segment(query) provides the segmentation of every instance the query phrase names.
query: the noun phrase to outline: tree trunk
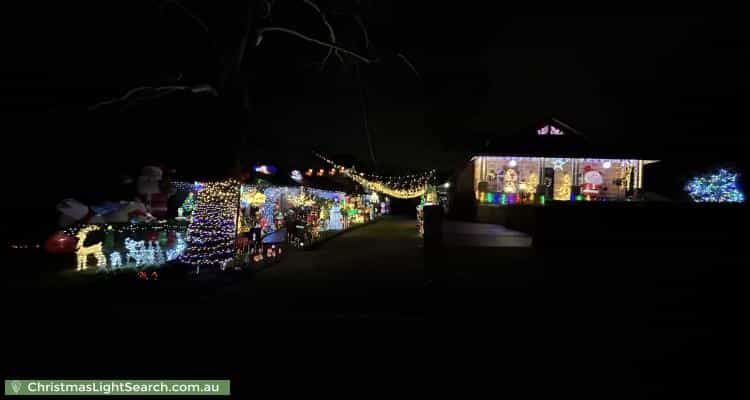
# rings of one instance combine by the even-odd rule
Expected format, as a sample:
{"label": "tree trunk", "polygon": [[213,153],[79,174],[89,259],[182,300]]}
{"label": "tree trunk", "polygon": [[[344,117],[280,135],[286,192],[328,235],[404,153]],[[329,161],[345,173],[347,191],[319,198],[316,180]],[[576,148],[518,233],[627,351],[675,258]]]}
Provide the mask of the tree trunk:
{"label": "tree trunk", "polygon": [[225,130],[227,134],[227,146],[231,146],[233,154],[227,157],[232,157],[232,175],[237,175],[244,169],[248,168],[246,154],[252,144],[250,138],[254,135],[253,100],[250,86],[252,82],[253,66],[252,58],[254,54],[255,35],[258,25],[259,8],[260,2],[256,0],[248,0],[246,6],[246,15],[241,31],[240,41],[229,41],[234,44],[232,48],[227,49],[227,55],[224,59],[220,80],[220,115],[225,115],[226,120],[219,123]]}

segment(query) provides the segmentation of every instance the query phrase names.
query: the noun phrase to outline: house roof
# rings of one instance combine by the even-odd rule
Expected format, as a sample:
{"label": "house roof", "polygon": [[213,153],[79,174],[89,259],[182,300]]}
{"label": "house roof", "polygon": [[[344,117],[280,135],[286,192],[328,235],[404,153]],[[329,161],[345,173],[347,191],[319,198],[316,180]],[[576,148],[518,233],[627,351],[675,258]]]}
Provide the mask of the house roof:
{"label": "house roof", "polygon": [[534,125],[525,128],[513,135],[506,135],[498,134],[487,140],[479,154],[488,156],[495,155],[524,156],[553,157],[609,158],[618,159],[643,159],[652,158],[653,154],[648,154],[651,150],[642,148],[635,149],[630,142],[617,144],[616,148],[609,144],[595,143],[578,130],[556,118],[547,118]]}
{"label": "house roof", "polygon": [[256,179],[261,179],[275,186],[283,186],[292,187],[303,186],[322,190],[337,191],[348,193],[356,193],[362,191],[358,184],[346,177],[338,175],[334,176],[325,175],[323,176],[303,176],[302,181],[296,181],[291,178],[291,170],[279,169],[274,175],[260,175],[251,181],[256,183]]}

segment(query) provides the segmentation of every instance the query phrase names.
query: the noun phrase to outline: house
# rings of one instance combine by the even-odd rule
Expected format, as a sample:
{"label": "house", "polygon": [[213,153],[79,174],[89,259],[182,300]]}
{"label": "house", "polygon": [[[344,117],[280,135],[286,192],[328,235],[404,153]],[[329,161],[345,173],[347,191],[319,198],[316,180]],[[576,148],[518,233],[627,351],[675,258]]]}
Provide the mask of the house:
{"label": "house", "polygon": [[478,207],[493,207],[517,205],[543,205],[550,202],[603,201],[615,202],[630,200],[644,190],[644,167],[658,160],[650,160],[634,154],[623,146],[615,150],[595,145],[577,130],[555,118],[549,118],[512,136],[497,136],[487,142],[482,150],[472,156],[468,163],[456,177],[454,197],[456,201],[467,201],[471,198]]}

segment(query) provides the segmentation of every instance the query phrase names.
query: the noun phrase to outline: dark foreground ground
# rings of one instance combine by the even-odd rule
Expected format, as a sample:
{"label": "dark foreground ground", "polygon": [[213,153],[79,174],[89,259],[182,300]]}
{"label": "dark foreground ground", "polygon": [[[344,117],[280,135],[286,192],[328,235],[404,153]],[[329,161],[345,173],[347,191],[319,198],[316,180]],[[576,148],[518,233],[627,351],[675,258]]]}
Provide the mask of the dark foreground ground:
{"label": "dark foreground ground", "polygon": [[721,397],[746,391],[747,329],[747,260],[743,249],[712,245],[620,247],[592,246],[560,249],[451,247],[427,253],[420,247],[414,220],[391,218],[341,235],[312,252],[290,252],[282,262],[265,270],[233,279],[147,283],[132,281],[98,284],[55,273],[36,274],[34,261],[7,258],[3,266],[8,272],[3,292],[3,375],[21,377],[232,377],[233,392],[245,398],[252,396],[321,393],[355,398],[363,395],[476,397],[483,395],[538,398],[540,394],[580,398],[648,398]]}

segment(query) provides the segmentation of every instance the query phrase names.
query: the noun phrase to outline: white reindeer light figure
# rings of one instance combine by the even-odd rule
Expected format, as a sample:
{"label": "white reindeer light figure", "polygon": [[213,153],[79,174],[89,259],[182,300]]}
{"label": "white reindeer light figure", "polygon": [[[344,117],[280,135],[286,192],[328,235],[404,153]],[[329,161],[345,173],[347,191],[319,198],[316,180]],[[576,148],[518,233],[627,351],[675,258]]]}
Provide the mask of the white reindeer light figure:
{"label": "white reindeer light figure", "polygon": [[158,241],[153,241],[154,246],[155,262],[157,265],[161,265],[165,263],[165,255]]}
{"label": "white reindeer light figure", "polygon": [[144,264],[148,266],[150,266],[156,264],[155,251],[153,250],[155,250],[153,246],[153,241],[149,241],[147,245],[144,250]]}
{"label": "white reindeer light figure", "polygon": [[127,250],[126,259],[127,263],[131,259],[135,260],[135,266],[137,267],[141,266],[144,262],[145,255],[144,253],[145,247],[144,240],[136,241],[129,238],[125,238],[124,242]]}
{"label": "white reindeer light figure", "polygon": [[79,271],[87,269],[87,263],[89,255],[94,255],[97,261],[97,266],[101,268],[105,268],[107,264],[105,255],[103,254],[102,247],[102,242],[97,243],[89,246],[84,246],[84,243],[89,233],[99,229],[99,227],[94,225],[90,225],[80,229],[76,235],[78,240],[76,244],[77,266],[77,271]]}

